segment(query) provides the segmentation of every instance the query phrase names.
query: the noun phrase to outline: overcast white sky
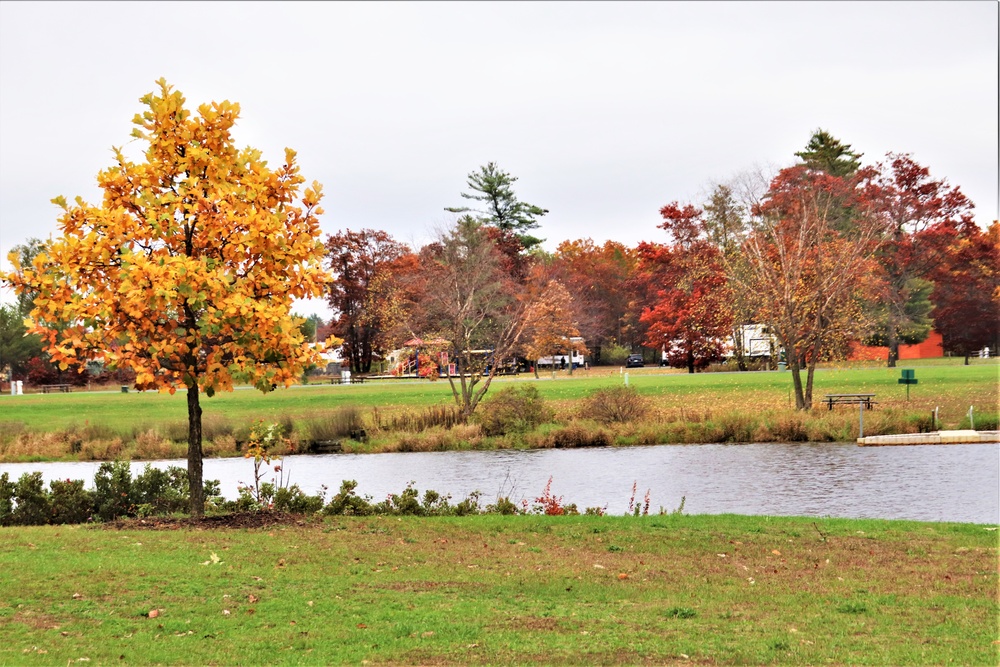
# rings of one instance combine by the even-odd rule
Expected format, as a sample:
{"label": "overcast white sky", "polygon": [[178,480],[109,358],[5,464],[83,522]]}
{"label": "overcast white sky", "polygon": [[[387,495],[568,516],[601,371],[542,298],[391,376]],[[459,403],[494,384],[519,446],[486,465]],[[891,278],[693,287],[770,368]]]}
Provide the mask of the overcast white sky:
{"label": "overcast white sky", "polygon": [[[300,3],[4,2],[0,2],[0,267],[13,244],[57,234],[54,195],[100,201],[95,175],[112,163],[111,145],[127,144],[140,99],[161,75],[185,94],[190,106],[229,98],[243,107],[236,141],[259,148],[274,165],[281,161],[285,145],[297,150],[304,177],[325,185],[323,232],[375,227],[417,247],[454,218],[443,207],[460,205],[467,174],[491,160],[516,177],[518,198],[549,209],[539,232],[549,250],[565,239],[663,240],[657,210],[672,200],[699,202],[708,185],[758,165],[788,166],[816,128],[826,129],[874,163],[889,151],[906,152],[973,199],[981,226],[998,217],[998,4],[994,2],[552,2]],[[302,312],[330,313],[307,305]]]}

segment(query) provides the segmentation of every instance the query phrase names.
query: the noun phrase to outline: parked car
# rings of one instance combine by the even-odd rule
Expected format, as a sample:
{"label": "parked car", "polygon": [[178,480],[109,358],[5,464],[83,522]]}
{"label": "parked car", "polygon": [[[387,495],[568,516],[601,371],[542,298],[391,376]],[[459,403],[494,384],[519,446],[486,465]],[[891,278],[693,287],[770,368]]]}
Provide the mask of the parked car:
{"label": "parked car", "polygon": [[644,367],[644,362],[643,358],[641,354],[632,354],[627,357],[626,366],[627,368],[638,367]]}

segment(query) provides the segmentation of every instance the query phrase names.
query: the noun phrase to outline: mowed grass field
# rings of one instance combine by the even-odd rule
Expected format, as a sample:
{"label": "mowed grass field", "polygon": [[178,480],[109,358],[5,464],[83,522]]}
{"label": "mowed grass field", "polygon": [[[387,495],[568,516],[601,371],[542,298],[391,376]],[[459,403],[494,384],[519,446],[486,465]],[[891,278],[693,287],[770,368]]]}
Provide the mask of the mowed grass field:
{"label": "mowed grass field", "polygon": [[[971,406],[976,414],[995,417],[998,410],[1000,367],[995,360],[963,367],[957,359],[948,364],[902,365],[898,368],[824,368],[816,372],[814,387],[814,412],[826,412],[820,402],[824,393],[875,393],[879,411],[898,410],[928,414],[938,406],[940,418],[945,427],[958,427]],[[447,380],[427,381],[386,380],[357,385],[316,385],[281,388],[266,394],[248,388],[201,398],[206,420],[218,415],[237,423],[260,419],[271,421],[308,418],[346,406],[392,412],[454,403]],[[173,395],[165,393],[76,390],[72,392],[0,397],[0,428],[7,430],[51,431],[100,425],[124,433],[165,425],[187,422],[186,395],[182,390]],[[786,410],[795,406],[790,372],[708,373],[690,374],[658,368],[628,369],[628,384],[651,399],[658,410],[698,416],[732,412],[752,414],[765,410]],[[494,380],[490,392],[515,384],[532,383],[561,419],[579,416],[579,402],[594,390],[626,382],[622,369],[604,369],[552,374],[543,372],[537,381],[531,374]],[[908,401],[905,386],[897,383],[901,368],[916,368],[917,385],[911,385]]]}
{"label": "mowed grass field", "polygon": [[0,664],[36,665],[119,664],[208,665],[738,665],[742,664],[845,665],[997,665],[997,535],[995,526],[860,520],[670,515],[638,517],[544,516],[433,518],[404,517],[332,518],[249,529],[207,529],[161,525],[159,531],[78,526],[3,529],[0,554]]}

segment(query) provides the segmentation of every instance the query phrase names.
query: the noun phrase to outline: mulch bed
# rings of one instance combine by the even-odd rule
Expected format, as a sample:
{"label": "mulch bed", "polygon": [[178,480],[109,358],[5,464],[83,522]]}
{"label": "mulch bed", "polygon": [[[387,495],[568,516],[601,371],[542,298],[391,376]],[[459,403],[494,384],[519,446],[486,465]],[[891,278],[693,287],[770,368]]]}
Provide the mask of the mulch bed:
{"label": "mulch bed", "polygon": [[242,512],[229,514],[198,517],[153,517],[120,519],[101,524],[101,528],[120,530],[167,530],[190,529],[217,530],[222,529],[255,529],[289,525],[302,526],[311,522],[306,516],[279,512]]}

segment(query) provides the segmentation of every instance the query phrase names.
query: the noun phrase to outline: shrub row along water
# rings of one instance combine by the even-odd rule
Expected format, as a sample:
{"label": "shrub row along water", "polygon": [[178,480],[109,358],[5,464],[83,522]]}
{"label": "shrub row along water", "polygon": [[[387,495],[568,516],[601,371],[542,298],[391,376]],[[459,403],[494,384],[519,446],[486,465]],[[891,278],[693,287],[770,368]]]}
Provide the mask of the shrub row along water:
{"label": "shrub row along water", "polygon": [[[7,472],[0,475],[0,526],[53,525],[111,521],[116,519],[167,515],[185,512],[190,504],[186,470],[175,466],[162,470],[147,465],[139,475],[133,478],[128,461],[104,462],[96,473],[92,490],[85,487],[83,480],[52,480],[46,489],[40,472],[25,473],[16,481],[11,481]],[[581,513],[577,506],[551,493],[552,478],[532,504],[526,499],[516,502],[500,494],[493,503],[482,505],[480,492],[475,492],[455,503],[451,497],[429,489],[422,494],[411,485],[379,502],[356,493],[357,481],[345,479],[337,493],[327,500],[325,486],[319,494],[307,495],[296,485],[287,486],[270,482],[240,486],[235,501],[221,497],[218,480],[205,480],[206,514],[224,514],[242,512],[277,512],[308,515],[371,515],[458,516],[478,514],[526,514],[573,515]],[[637,516],[649,513],[648,491],[644,503],[636,503],[634,487],[629,511]],[[607,507],[587,507],[582,513],[604,515]],[[683,502],[673,513],[681,513]]]}

